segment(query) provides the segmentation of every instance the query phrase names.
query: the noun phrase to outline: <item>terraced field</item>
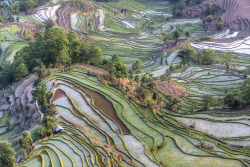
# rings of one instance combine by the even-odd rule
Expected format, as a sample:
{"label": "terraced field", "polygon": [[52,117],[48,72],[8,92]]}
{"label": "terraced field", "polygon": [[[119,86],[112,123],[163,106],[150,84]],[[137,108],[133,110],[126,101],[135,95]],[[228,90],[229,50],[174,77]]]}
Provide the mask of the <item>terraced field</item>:
{"label": "terraced field", "polygon": [[[190,115],[187,119],[197,119],[206,117],[207,121],[211,121],[211,126],[218,124],[225,124],[225,126],[218,126],[217,133],[213,133],[207,132],[199,121],[195,120],[197,123],[197,131],[191,128],[188,128],[182,125],[188,122],[178,115],[172,113],[168,116],[155,115],[150,110],[147,114],[139,105],[132,101],[128,101],[117,89],[103,85],[94,77],[88,77],[85,73],[76,72],[56,73],[45,81],[53,94],[51,102],[57,106],[58,112],[57,118],[65,131],[53,137],[36,143],[34,151],[29,156],[28,160],[18,166],[30,166],[33,164],[40,166],[52,164],[55,166],[116,166],[120,164],[127,166],[160,166],[162,163],[171,166],[179,166],[183,165],[187,166],[248,166],[250,161],[248,148],[235,148],[219,138],[224,134],[220,134],[230,123],[223,123],[230,120],[235,127],[231,134],[226,135],[227,140],[234,140],[235,136],[243,138],[249,137],[248,131],[249,125],[235,122],[248,117],[222,118],[206,115]],[[211,145],[215,148],[211,150],[200,147],[201,142]],[[245,135],[239,134],[238,128],[237,124],[241,125],[241,131],[246,131]],[[99,103],[110,104],[105,107]],[[219,122],[213,122],[214,119]]]}
{"label": "terraced field", "polygon": [[[219,33],[213,34],[205,31],[201,19],[179,19],[172,16],[173,4],[167,1],[159,0],[136,1],[132,0],[121,0],[117,2],[98,2],[86,0],[81,2],[75,1],[49,3],[28,11],[29,15],[20,14],[18,22],[11,23],[0,26],[0,64],[7,62],[12,62],[16,53],[32,41],[29,37],[35,34],[37,23],[43,23],[50,18],[56,23],[55,27],[63,27],[66,32],[75,31],[80,38],[91,44],[100,48],[106,58],[110,58],[117,53],[122,61],[128,68],[139,59],[143,65],[140,69],[135,71],[140,77],[145,74],[153,79],[157,85],[149,91],[148,85],[144,86],[152,97],[156,94],[155,105],[162,96],[164,106],[158,105],[153,109],[147,108],[133,100],[133,93],[140,94],[130,91],[132,98],[127,98],[125,94],[115,86],[107,83],[103,84],[106,80],[89,75],[93,71],[103,75],[109,75],[106,70],[89,65],[75,64],[64,70],[68,72],[56,72],[57,69],[53,69],[51,74],[41,81],[46,84],[49,94],[49,103],[55,105],[58,112],[56,116],[59,125],[63,127],[64,131],[35,142],[33,150],[23,162],[18,156],[18,167],[44,167],[127,166],[220,167],[250,167],[250,125],[249,121],[250,116],[247,112],[236,114],[210,114],[214,112],[203,112],[204,104],[202,97],[206,95],[222,100],[228,92],[239,91],[242,84],[249,73],[250,63],[250,37],[232,42],[217,42],[221,40],[236,38],[241,32],[232,32],[226,29]],[[40,121],[44,116],[37,103],[33,101],[31,92],[40,81],[36,75],[31,75],[1,91],[2,98],[0,102],[0,141],[7,140],[11,143],[18,155],[21,148],[18,141],[22,132],[26,130],[32,132],[41,125]],[[225,71],[225,65],[221,64],[202,66],[191,64],[191,68],[179,66],[182,61],[183,55],[179,55],[181,45],[190,41],[194,48],[199,51],[210,48],[216,51],[216,62],[224,52],[233,51],[230,56],[233,67],[229,71]],[[181,34],[179,42],[172,48],[166,48],[168,42],[174,45],[174,41],[164,42],[163,32],[170,34],[176,30],[180,30]],[[195,37],[207,35],[212,35],[214,42],[195,42]],[[192,31],[192,37],[186,41],[185,31]],[[208,109],[217,110],[222,106],[215,106]],[[246,20],[242,25],[244,29],[248,28]],[[160,81],[163,74],[167,77],[165,81]],[[230,0],[230,5],[235,6],[234,2]],[[82,71],[88,70],[88,75]]]}
{"label": "terraced field", "polygon": [[231,51],[238,53],[247,54],[249,55],[250,54],[249,49],[250,38],[248,37],[242,40],[238,40],[232,43],[225,43],[207,42],[203,42],[196,44],[194,43],[191,45],[198,49],[205,49],[209,48],[218,51],[226,52]]}
{"label": "terraced field", "polygon": [[[156,59],[159,58],[163,41],[162,32],[172,33],[176,29],[180,29],[184,32],[190,30],[193,32],[193,36],[197,36],[205,32],[200,25],[202,20],[186,20],[178,19],[167,21],[165,18],[172,17],[171,12],[172,5],[168,2],[156,1],[149,1],[141,3],[138,3],[132,0],[127,1],[123,0],[118,2],[99,3],[87,2],[82,5],[78,3],[68,4],[70,3],[64,3],[60,5],[48,6],[40,7],[33,10],[33,14],[26,18],[32,22],[36,19],[36,22],[42,22],[49,18],[55,21],[60,26],[64,28],[68,32],[73,30],[79,34],[77,35],[83,35],[95,41],[95,45],[100,47],[107,58],[115,54],[119,54],[122,60],[127,66],[131,66],[139,58],[147,67],[151,61],[152,69],[155,67]],[[121,13],[122,9],[126,9],[128,13]],[[181,38],[184,38],[184,34]],[[143,72],[147,72],[144,69]]]}
{"label": "terraced field", "polygon": [[205,67],[191,67],[186,70],[187,71],[176,73],[171,74],[174,80],[175,80],[187,91],[188,95],[187,97],[182,97],[182,105],[183,109],[190,111],[201,109],[202,105],[201,99],[203,95],[209,95],[215,98],[222,98],[225,96],[225,92],[230,91],[234,91],[239,90],[239,89],[244,81],[245,77],[244,75],[238,72],[229,72],[229,74],[226,70],[222,69],[213,68]]}
{"label": "terraced field", "polygon": [[[15,85],[11,88],[14,93],[13,95],[0,94],[2,95],[1,103],[1,107],[0,110],[2,111],[4,116],[0,119],[1,124],[0,125],[0,139],[1,141],[6,140],[13,141],[17,139],[24,130],[30,130],[36,126],[37,122],[36,118],[37,116],[41,116],[41,118],[43,114],[39,112],[39,110],[36,105],[35,103],[31,103],[32,97],[31,92],[33,88],[34,84],[37,80],[37,76],[31,75],[30,76],[21,81]],[[16,142],[14,146],[18,146]]]}
{"label": "terraced field", "polygon": [[27,46],[26,36],[27,32],[30,33],[35,30],[35,26],[33,24],[27,23],[12,23],[14,24],[10,24],[2,25],[2,28],[0,28],[0,47],[1,51],[0,58],[0,62],[9,61],[13,61],[13,59],[17,51],[21,50],[24,46]]}
{"label": "terraced field", "polygon": [[26,42],[4,42],[2,43],[1,44],[1,51],[2,49],[1,60],[2,62],[7,61],[8,61],[12,62],[17,51],[18,52],[20,50],[24,47],[28,45]]}

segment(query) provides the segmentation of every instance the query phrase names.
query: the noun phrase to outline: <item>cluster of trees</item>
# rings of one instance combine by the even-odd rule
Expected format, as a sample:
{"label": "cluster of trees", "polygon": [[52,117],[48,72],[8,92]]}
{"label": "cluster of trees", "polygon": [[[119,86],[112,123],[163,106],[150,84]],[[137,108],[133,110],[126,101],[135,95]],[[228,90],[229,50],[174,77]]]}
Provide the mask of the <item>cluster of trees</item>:
{"label": "cluster of trees", "polygon": [[37,89],[32,90],[33,103],[35,101],[39,102],[38,103],[42,108],[44,110],[48,107],[49,103],[48,100],[49,102],[49,93],[48,93],[46,85],[42,83],[42,84],[39,85],[35,88]]}
{"label": "cluster of trees", "polygon": [[35,90],[32,91],[33,101],[37,101],[40,107],[41,105],[42,109],[42,110],[45,115],[41,123],[42,123],[38,130],[36,130],[35,137],[36,138],[48,136],[52,135],[57,124],[57,120],[55,116],[57,115],[57,110],[55,105],[51,104],[49,104],[50,98],[51,97],[49,93],[45,84],[43,83],[39,83],[41,84],[37,86]]}
{"label": "cluster of trees", "polygon": [[113,55],[111,59],[104,59],[100,66],[102,68],[106,70],[110,73],[109,78],[112,83],[115,79],[115,77],[118,78],[127,78],[129,74],[129,69],[124,65],[126,64],[122,63],[118,54],[114,54],[116,55]]}
{"label": "cluster of trees", "polygon": [[5,15],[0,15],[0,23],[6,23],[8,21],[7,17],[3,16]]}
{"label": "cluster of trees", "polygon": [[206,8],[205,12],[207,16],[204,19],[203,17],[203,22],[204,24],[212,22],[213,19],[218,21],[216,21],[216,26],[218,30],[222,30],[223,28],[223,20],[221,16],[221,15],[226,11],[219,6],[214,4],[211,4],[209,1],[206,6]]}
{"label": "cluster of trees", "polygon": [[31,135],[29,131],[24,131],[22,134],[22,136],[19,141],[20,145],[21,145],[22,149],[21,151],[24,156],[23,155],[23,159],[26,159],[28,154],[32,151],[33,147],[32,146],[33,141]]}
{"label": "cluster of trees", "polygon": [[202,3],[205,0],[173,0],[171,1],[175,3],[175,4],[173,8],[173,16],[176,17],[181,17],[183,13],[181,12],[188,7],[191,7]]}
{"label": "cluster of trees", "polygon": [[221,31],[223,28],[224,23],[223,22],[223,18],[221,17],[220,16],[217,20],[216,25],[218,30]]}
{"label": "cluster of trees", "polygon": [[211,41],[212,39],[213,38],[207,35],[205,36],[200,36],[195,38],[195,39],[197,42],[206,41]]}
{"label": "cluster of trees", "polygon": [[220,16],[226,11],[219,6],[214,4],[211,4],[211,2],[208,2],[206,6],[206,11],[205,9],[206,15],[209,15]]}
{"label": "cluster of trees", "polygon": [[[16,54],[13,63],[6,62],[0,69],[0,82],[2,86],[4,86],[20,79],[30,74],[29,73],[37,71],[37,69],[44,65],[46,68],[53,67],[61,65],[66,67],[73,63],[83,63],[98,66],[102,65],[103,59],[103,55],[100,49],[92,45],[86,43],[82,40],[77,39],[77,36],[75,32],[65,33],[64,29],[58,28],[52,28],[47,30],[44,34],[40,33],[37,38],[36,41],[31,43]],[[117,66],[117,68],[123,68]]]}
{"label": "cluster of trees", "polygon": [[[140,96],[143,100],[145,100],[147,96],[150,92],[150,91],[153,92],[153,90],[156,85],[155,79],[152,74],[151,74],[145,73],[147,74],[142,75],[142,77],[139,77],[139,75],[136,75],[134,78],[134,80],[138,83],[140,83],[140,86],[137,86],[136,90],[135,90]],[[152,103],[150,102],[152,101],[147,99],[147,104],[150,103]]]}
{"label": "cluster of trees", "polygon": [[29,71],[31,71],[34,67],[38,66],[37,60],[40,59],[45,66],[49,68],[49,65],[54,66],[58,64],[65,66],[78,62],[79,63],[85,63],[94,65],[98,65],[102,62],[103,58],[102,53],[100,49],[93,46],[87,44],[82,40],[77,39],[77,36],[75,32],[71,32],[66,34],[64,29],[58,28],[53,28],[48,30],[43,34],[39,34],[35,42],[31,43],[27,47],[23,48],[20,52],[17,53],[16,57],[23,57],[24,60]]}
{"label": "cluster of trees", "polygon": [[11,148],[11,144],[6,141],[0,141],[0,166],[3,167],[14,167],[15,165],[15,153],[13,149]]}
{"label": "cluster of trees", "polygon": [[227,95],[222,99],[218,99],[211,97],[213,96],[205,95],[203,97],[203,102],[204,110],[208,110],[211,107],[220,108],[224,108],[226,107],[232,109],[240,109],[244,108],[250,104],[250,78],[247,78],[244,82],[241,88],[241,92],[237,91],[233,92],[229,92],[225,94]]}
{"label": "cluster of trees", "polygon": [[181,64],[185,66],[186,65],[188,65],[189,66],[191,62],[194,62],[195,64],[202,65],[210,65],[214,64],[215,60],[215,52],[211,49],[205,49],[202,51],[196,51],[192,46],[188,45],[184,46],[183,45],[182,50],[183,58]]}
{"label": "cluster of trees", "polygon": [[[7,13],[11,13],[8,11],[11,11],[11,7],[13,4],[13,2],[10,2],[10,6],[9,6],[6,4],[0,4],[0,23],[4,23],[2,24],[9,22],[14,22],[14,17],[11,15],[7,15]],[[10,1],[6,1],[4,2],[8,2]]]}
{"label": "cluster of trees", "polygon": [[7,62],[2,66],[0,66],[0,81],[1,87],[3,87],[7,85],[24,77],[30,74],[27,68],[26,67],[24,59],[21,57],[16,57],[14,62],[13,63]]}
{"label": "cluster of trees", "polygon": [[[179,38],[180,38],[181,34],[180,30],[176,30],[171,33],[173,34],[170,34],[170,35],[165,32],[162,33],[162,34],[164,38],[164,42],[166,42],[170,40],[175,40],[176,44],[177,43]],[[192,35],[191,31],[186,31],[185,33],[185,37],[188,38],[190,38]]]}
{"label": "cluster of trees", "polygon": [[43,120],[42,122],[42,126],[40,128],[37,132],[38,132],[38,135],[41,135],[39,136],[44,137],[52,135],[57,124],[57,120],[55,116],[46,115]]}
{"label": "cluster of trees", "polygon": [[167,77],[166,75],[162,75],[161,77],[160,75],[160,80],[163,81],[165,81],[170,82],[172,79],[172,77],[170,76]]}
{"label": "cluster of trees", "polygon": [[19,3],[11,3],[10,8],[11,13],[16,14],[20,13],[18,12],[23,12],[27,13],[29,9],[31,9],[42,5],[46,3],[47,2],[49,1],[47,0],[20,0]]}

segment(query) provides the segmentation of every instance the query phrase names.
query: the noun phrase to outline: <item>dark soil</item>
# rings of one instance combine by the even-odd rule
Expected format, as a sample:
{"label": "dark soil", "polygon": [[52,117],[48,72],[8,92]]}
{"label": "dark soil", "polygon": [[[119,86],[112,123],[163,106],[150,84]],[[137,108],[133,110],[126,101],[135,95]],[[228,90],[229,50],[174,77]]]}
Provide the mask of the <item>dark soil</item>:
{"label": "dark soil", "polygon": [[61,98],[65,96],[66,96],[65,92],[61,91],[63,90],[57,89],[53,97],[52,102],[52,103]]}
{"label": "dark soil", "polygon": [[94,105],[99,109],[106,115],[110,118],[117,124],[118,124],[123,134],[130,134],[130,131],[126,126],[120,119],[117,115],[116,111],[113,105],[106,97],[99,93],[89,89],[85,87],[84,86],[84,91],[92,97],[94,101]]}

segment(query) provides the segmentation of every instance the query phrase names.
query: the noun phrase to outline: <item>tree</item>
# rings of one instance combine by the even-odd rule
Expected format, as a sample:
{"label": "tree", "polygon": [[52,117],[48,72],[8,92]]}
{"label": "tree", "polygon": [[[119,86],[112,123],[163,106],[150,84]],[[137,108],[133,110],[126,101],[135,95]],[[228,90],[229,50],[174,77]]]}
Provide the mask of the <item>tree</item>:
{"label": "tree", "polygon": [[177,44],[177,42],[180,36],[181,35],[179,30],[175,30],[173,33],[173,40],[174,38]]}
{"label": "tree", "polygon": [[135,91],[137,93],[144,99],[145,99],[147,95],[147,91],[145,90],[146,89],[140,86],[138,86]]}
{"label": "tree", "polygon": [[89,20],[87,28],[87,32],[91,33],[92,31],[92,23],[91,25],[92,21],[93,20]]}
{"label": "tree", "polygon": [[185,54],[182,60],[182,64],[184,65],[188,64],[189,66],[189,62],[197,57],[194,56],[198,53],[196,51],[192,46],[188,45],[188,46],[183,49],[182,49]]}
{"label": "tree", "polygon": [[153,92],[154,87],[158,85],[157,84],[155,81],[150,81],[148,84],[148,85]]}
{"label": "tree", "polygon": [[240,97],[240,96],[239,92],[229,92],[224,98],[224,104],[228,106],[229,108],[234,109],[239,108],[241,104]]}
{"label": "tree", "polygon": [[37,4],[35,1],[31,0],[26,0],[21,2],[23,3],[19,6],[21,6],[21,9],[23,9],[27,15],[28,10],[34,8]]}
{"label": "tree", "polygon": [[32,90],[33,99],[38,101],[38,103],[44,107],[44,108],[48,106],[48,102],[47,101],[48,97],[47,88],[45,84],[42,84],[38,86],[37,87],[35,90]]}
{"label": "tree", "polygon": [[213,98],[212,97],[208,95],[203,95],[205,96],[202,96],[204,106],[204,110],[208,110],[209,108],[209,107],[213,106]]}
{"label": "tree", "polygon": [[140,80],[140,79],[139,75],[136,75],[134,79],[137,83],[138,84]]}
{"label": "tree", "polygon": [[45,27],[46,30],[50,30],[49,29],[54,27],[55,23],[50,17],[49,19],[48,19],[44,21]]}
{"label": "tree", "polygon": [[211,49],[204,49],[202,53],[200,51],[197,55],[197,64],[208,65],[212,65],[214,62],[215,52]]}
{"label": "tree", "polygon": [[193,34],[189,31],[188,30],[185,34],[186,38],[190,38],[192,35]]}
{"label": "tree", "polygon": [[120,62],[120,58],[118,54],[114,54],[112,57],[112,61],[113,63]]}
{"label": "tree", "polygon": [[162,33],[162,34],[164,38],[164,40],[163,38],[164,42],[168,42],[167,41],[172,39],[171,36],[168,36],[170,35],[165,32]]}
{"label": "tree", "polygon": [[32,141],[33,143],[30,132],[28,131],[24,131],[22,134],[22,136],[19,141],[23,149],[25,149],[27,153],[30,153],[32,149]]}
{"label": "tree", "polygon": [[56,108],[56,105],[52,104],[50,104],[49,113],[50,116],[55,116],[59,113],[58,112]]}
{"label": "tree", "polygon": [[38,34],[45,31],[45,25],[41,23],[37,23],[36,25],[36,29],[38,32],[37,31]]}
{"label": "tree", "polygon": [[221,57],[221,63],[225,64],[227,72],[228,71],[230,70],[231,66],[233,63],[232,64],[232,59],[229,57],[232,56],[233,53],[231,52],[230,52],[223,54]]}
{"label": "tree", "polygon": [[94,46],[91,46],[90,49],[89,53],[90,57],[88,61],[87,62],[87,63],[95,66],[99,66],[103,60],[103,56],[104,57],[102,53],[101,49]]}
{"label": "tree", "polygon": [[160,78],[161,81],[166,81],[167,79],[168,78],[164,75],[160,76]]}
{"label": "tree", "polygon": [[51,135],[54,131],[55,128],[57,124],[57,119],[55,117],[51,116],[45,116],[43,121],[43,125],[46,129],[43,133],[47,135]]}
{"label": "tree", "polygon": [[71,32],[67,34],[67,38],[69,42],[70,43],[71,43],[75,40],[77,39],[77,34],[73,31],[71,31]]}
{"label": "tree", "polygon": [[41,56],[43,62],[47,67],[50,63],[54,64],[59,63],[65,66],[70,63],[70,58],[68,52],[68,48],[69,42],[66,36],[65,31],[64,29],[60,28],[52,28],[54,29],[50,29],[45,33],[44,38],[45,41],[42,42],[43,45],[42,46],[43,51],[40,52],[43,53],[43,56]]}
{"label": "tree", "polygon": [[46,66],[43,64],[41,60],[38,60],[39,64],[39,67],[35,67],[32,71],[32,73],[35,73],[39,78],[41,81],[45,76],[46,70]]}
{"label": "tree", "polygon": [[223,28],[223,18],[221,17],[219,17],[216,24],[218,30],[221,31]]}
{"label": "tree", "polygon": [[26,76],[29,75],[29,72],[26,67],[22,62],[16,69],[15,72],[15,79],[17,80],[21,79]]}
{"label": "tree", "polygon": [[15,153],[13,149],[11,148],[11,144],[6,141],[0,141],[0,166],[3,167],[14,167],[15,163]]}
{"label": "tree", "polygon": [[241,88],[242,94],[242,98],[246,105],[247,103],[247,105],[250,104],[250,78],[246,78],[244,82],[243,83],[242,87]]}
{"label": "tree", "polygon": [[132,65],[132,69],[135,70],[140,69],[142,66],[142,62],[140,60],[136,60],[136,62]]}
{"label": "tree", "polygon": [[155,103],[153,99],[149,98],[148,97],[146,104],[147,107],[149,108],[153,108],[154,107],[154,103]]}
{"label": "tree", "polygon": [[180,0],[179,2],[174,5],[173,10],[173,15],[177,17],[183,16],[182,15],[182,11],[186,8],[186,4],[185,0]]}
{"label": "tree", "polygon": [[161,95],[157,98],[157,104],[161,107],[162,106],[163,98]]}
{"label": "tree", "polygon": [[129,71],[127,67],[122,62],[118,62],[114,64],[114,65],[116,69],[116,73],[115,74],[117,78],[127,78],[129,73]]}
{"label": "tree", "polygon": [[206,12],[209,16],[211,13],[212,9],[212,5],[209,1],[209,3],[207,3],[206,8]]}
{"label": "tree", "polygon": [[145,74],[144,74],[141,79],[141,82],[144,84],[150,81],[149,80],[149,79],[147,75]]}
{"label": "tree", "polygon": [[211,22],[213,20],[213,16],[212,15],[208,15],[204,20],[204,22]]}

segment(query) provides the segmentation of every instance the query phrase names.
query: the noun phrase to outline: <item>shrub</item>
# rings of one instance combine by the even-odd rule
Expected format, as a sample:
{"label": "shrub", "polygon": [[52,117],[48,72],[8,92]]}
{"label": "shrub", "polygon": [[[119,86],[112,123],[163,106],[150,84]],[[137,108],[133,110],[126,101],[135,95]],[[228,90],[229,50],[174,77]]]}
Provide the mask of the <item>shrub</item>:
{"label": "shrub", "polygon": [[207,22],[211,22],[213,20],[213,16],[212,15],[208,15],[207,17],[203,19],[203,23]]}
{"label": "shrub", "polygon": [[211,41],[212,39],[212,37],[208,36],[201,36],[194,39],[198,42],[205,41]]}
{"label": "shrub", "polygon": [[240,107],[242,103],[241,100],[239,92],[231,92],[227,94],[224,98],[224,104],[228,106],[228,107],[232,109],[236,109]]}

